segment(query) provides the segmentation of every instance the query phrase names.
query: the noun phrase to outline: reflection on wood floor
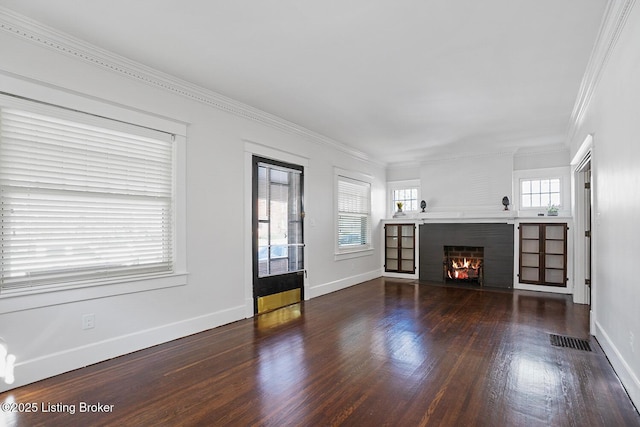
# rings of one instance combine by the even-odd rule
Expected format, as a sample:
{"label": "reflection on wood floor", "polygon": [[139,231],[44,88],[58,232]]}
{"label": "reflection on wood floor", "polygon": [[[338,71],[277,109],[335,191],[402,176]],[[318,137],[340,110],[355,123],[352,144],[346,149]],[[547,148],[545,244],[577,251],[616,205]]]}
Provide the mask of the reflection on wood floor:
{"label": "reflection on wood floor", "polygon": [[[75,405],[75,412],[0,413],[5,425],[86,426],[90,425],[153,426],[197,425],[348,426],[640,426],[640,418],[596,341],[588,336],[588,307],[571,303],[570,297],[539,293],[438,286],[413,281],[381,278],[258,317],[237,322],[29,385],[0,395],[1,402]],[[550,333],[589,340],[593,352],[550,346]],[[80,412],[81,402],[113,405],[111,413]]]}

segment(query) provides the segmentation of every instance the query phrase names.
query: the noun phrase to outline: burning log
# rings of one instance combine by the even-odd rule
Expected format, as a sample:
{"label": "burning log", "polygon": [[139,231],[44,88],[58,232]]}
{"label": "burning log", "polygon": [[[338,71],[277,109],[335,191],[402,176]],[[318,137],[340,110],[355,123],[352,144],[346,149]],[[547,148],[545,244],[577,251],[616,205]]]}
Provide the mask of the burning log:
{"label": "burning log", "polygon": [[475,279],[479,277],[479,272],[481,264],[481,259],[469,259],[469,261],[465,258],[461,260],[451,260],[451,265],[448,269],[447,274],[450,279],[462,280],[471,279]]}

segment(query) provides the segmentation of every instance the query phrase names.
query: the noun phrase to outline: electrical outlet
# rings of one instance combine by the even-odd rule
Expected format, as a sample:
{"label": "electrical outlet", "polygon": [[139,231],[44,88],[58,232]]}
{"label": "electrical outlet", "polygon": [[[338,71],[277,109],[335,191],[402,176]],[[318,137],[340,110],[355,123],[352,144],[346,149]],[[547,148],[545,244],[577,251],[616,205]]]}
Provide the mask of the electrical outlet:
{"label": "electrical outlet", "polygon": [[86,330],[87,329],[91,329],[95,327],[95,315],[93,314],[84,314],[82,317],[82,329]]}
{"label": "electrical outlet", "polygon": [[635,353],[634,344],[634,336],[633,332],[630,331],[629,334],[629,340],[631,349],[633,353]]}

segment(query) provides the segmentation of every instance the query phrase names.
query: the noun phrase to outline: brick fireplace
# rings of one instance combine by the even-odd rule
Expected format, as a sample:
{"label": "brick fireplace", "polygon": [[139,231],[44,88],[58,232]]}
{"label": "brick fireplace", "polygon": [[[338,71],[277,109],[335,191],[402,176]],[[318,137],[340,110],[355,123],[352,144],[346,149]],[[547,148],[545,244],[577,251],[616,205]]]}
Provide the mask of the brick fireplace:
{"label": "brick fireplace", "polygon": [[[469,258],[481,258],[480,268],[471,270],[471,277],[464,280],[483,286],[501,288],[513,288],[514,276],[514,225],[505,223],[431,223],[420,225],[419,240],[419,279],[424,281],[441,282],[450,281],[447,263],[452,261],[447,259],[446,248],[453,248],[453,258],[464,261],[465,255]],[[464,267],[458,267],[460,271],[466,272],[469,276],[469,270],[464,271]]]}

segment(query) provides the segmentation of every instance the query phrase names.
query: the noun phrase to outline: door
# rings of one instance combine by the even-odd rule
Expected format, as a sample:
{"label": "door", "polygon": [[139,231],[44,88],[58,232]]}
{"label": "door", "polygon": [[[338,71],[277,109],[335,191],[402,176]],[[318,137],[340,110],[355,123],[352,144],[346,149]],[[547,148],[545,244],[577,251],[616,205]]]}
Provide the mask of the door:
{"label": "door", "polygon": [[591,250],[592,252],[591,235],[592,222],[591,215],[591,176],[590,163],[588,163],[583,173],[585,182],[584,205],[585,231],[585,280],[587,304],[591,304],[591,277],[592,261]]}
{"label": "door", "polygon": [[301,301],[304,297],[304,254],[303,221],[304,217],[303,204],[303,167],[270,159],[254,156],[253,161],[253,278],[254,312],[258,314]]}

